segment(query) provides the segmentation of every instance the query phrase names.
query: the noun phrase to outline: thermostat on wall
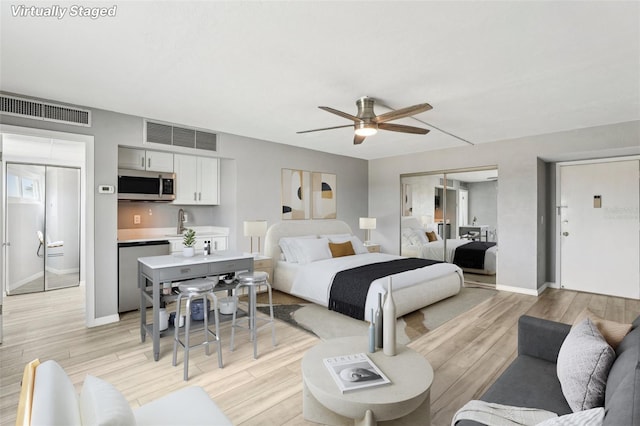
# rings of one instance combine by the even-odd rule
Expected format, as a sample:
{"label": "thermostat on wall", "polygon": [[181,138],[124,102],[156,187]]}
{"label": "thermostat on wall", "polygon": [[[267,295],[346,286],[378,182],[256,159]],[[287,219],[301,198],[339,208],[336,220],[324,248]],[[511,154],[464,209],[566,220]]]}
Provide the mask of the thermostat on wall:
{"label": "thermostat on wall", "polygon": [[99,193],[108,194],[113,194],[115,191],[115,187],[112,185],[99,185],[98,187],[98,191]]}

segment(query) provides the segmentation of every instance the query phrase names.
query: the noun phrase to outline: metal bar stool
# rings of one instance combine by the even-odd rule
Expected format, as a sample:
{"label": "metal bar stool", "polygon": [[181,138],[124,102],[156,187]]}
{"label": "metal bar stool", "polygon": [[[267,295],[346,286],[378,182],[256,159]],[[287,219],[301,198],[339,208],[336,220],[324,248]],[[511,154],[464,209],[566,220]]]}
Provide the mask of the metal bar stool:
{"label": "metal bar stool", "polygon": [[[179,327],[175,327],[173,350],[173,366],[177,366],[177,347],[179,343],[184,349],[184,381],[188,380],[188,368],[189,350],[194,347],[204,345],[206,349],[206,354],[209,355],[210,336],[217,342],[218,360],[219,369],[223,367],[221,342],[219,331],[219,319],[217,298],[214,292],[214,285],[211,281],[204,279],[196,279],[182,282],[178,287],[180,292],[176,304],[176,323],[181,317],[181,303],[183,298],[186,298],[185,308],[186,316],[184,328],[184,342],[180,340]],[[203,301],[203,321],[204,342],[199,344],[189,345],[191,326],[192,302],[199,299]],[[209,329],[209,309],[208,302],[210,296],[213,303],[215,333]]]}
{"label": "metal bar stool", "polygon": [[[269,324],[267,324],[257,327],[257,320],[265,321],[271,324],[272,336],[272,342],[273,346],[277,345],[276,341],[272,297],[272,289],[268,281],[268,274],[265,272],[258,271],[254,272],[241,273],[238,276],[239,283],[238,283],[234,292],[234,302],[237,309],[238,303],[238,295],[240,288],[245,287],[248,289],[248,328],[250,332],[250,340],[253,341],[254,359],[257,359],[257,333],[258,329]],[[265,319],[257,318],[256,312],[257,298],[256,289],[263,285],[267,286],[268,291],[270,314],[270,319]],[[243,327],[236,324],[236,309],[233,313],[231,332],[231,341],[230,350],[234,351],[234,333],[236,327]]]}

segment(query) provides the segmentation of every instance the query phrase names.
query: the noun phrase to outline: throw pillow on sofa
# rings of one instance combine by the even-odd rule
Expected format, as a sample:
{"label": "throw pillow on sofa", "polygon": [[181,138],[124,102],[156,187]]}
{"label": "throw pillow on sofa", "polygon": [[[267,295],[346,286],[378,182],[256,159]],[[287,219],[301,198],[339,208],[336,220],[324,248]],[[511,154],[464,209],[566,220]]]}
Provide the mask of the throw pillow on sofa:
{"label": "throw pillow on sofa", "polygon": [[560,349],[557,360],[557,373],[565,399],[574,412],[600,407],[604,405],[605,388],[609,371],[615,359],[615,352],[605,340],[595,324],[588,317],[578,324],[573,326],[563,343]]}
{"label": "throw pillow on sofa", "polygon": [[603,319],[591,311],[586,307],[576,318],[573,325],[575,325],[581,322],[588,317],[597,327],[608,344],[615,350],[624,337],[628,334],[632,327],[632,324],[625,324]]}

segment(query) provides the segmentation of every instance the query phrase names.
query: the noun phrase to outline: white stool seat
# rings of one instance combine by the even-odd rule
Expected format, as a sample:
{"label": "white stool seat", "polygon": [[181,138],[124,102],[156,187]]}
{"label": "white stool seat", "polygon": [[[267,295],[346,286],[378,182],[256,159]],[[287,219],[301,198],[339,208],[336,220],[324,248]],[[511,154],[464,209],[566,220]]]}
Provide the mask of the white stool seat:
{"label": "white stool seat", "polygon": [[[218,350],[218,360],[219,368],[223,367],[221,342],[220,338],[219,327],[218,300],[214,292],[214,285],[210,280],[202,279],[193,279],[181,283],[177,286],[180,292],[176,304],[176,322],[179,322],[181,315],[181,304],[183,298],[186,298],[185,306],[186,314],[184,329],[184,343],[180,338],[179,327],[175,327],[172,365],[177,366],[177,346],[180,345],[184,348],[184,381],[188,380],[188,368],[189,350],[194,347],[204,345],[206,350],[206,354],[209,355],[209,344],[213,342],[217,342]],[[193,345],[189,344],[191,329],[191,311],[192,301],[202,299],[203,309],[203,321],[204,343]],[[210,330],[209,325],[209,298],[213,301],[213,308],[215,332]],[[210,337],[214,338],[210,342]]]}
{"label": "white stool seat", "polygon": [[[275,328],[272,298],[272,289],[268,281],[268,273],[260,271],[242,273],[237,275],[239,282],[236,287],[234,294],[235,307],[238,303],[238,295],[239,291],[243,286],[248,289],[249,302],[248,316],[248,329],[250,333],[250,339],[253,343],[254,355],[255,360],[257,357],[257,330],[263,326],[257,328],[257,312],[256,308],[257,300],[257,296],[256,289],[263,285],[267,287],[269,300],[270,316],[269,320],[259,319],[271,324],[272,334],[272,345],[276,346]],[[234,343],[235,327],[242,327],[236,324],[236,311],[234,310],[232,319],[230,348],[232,352],[234,349]]]}
{"label": "white stool seat", "polygon": [[203,279],[193,279],[195,280],[190,280],[182,282],[178,286],[179,291],[183,293],[196,292],[194,293],[212,291],[214,287],[213,283],[209,280]]}

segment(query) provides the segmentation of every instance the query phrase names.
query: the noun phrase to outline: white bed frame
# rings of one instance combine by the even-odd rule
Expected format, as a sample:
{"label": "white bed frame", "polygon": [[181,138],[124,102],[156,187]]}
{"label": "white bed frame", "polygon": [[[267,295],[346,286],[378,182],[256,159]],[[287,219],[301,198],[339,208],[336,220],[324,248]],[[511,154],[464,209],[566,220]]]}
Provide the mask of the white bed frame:
{"label": "white bed frame", "polygon": [[[279,243],[280,238],[310,235],[352,233],[351,228],[345,222],[337,220],[305,220],[303,221],[291,221],[276,223],[269,228],[265,237],[265,255],[273,258],[274,272],[272,287],[286,293],[290,293],[294,277],[287,273],[285,268],[279,269],[281,254]],[[418,283],[410,287],[394,290],[393,295],[396,306],[396,313],[398,317],[434,303],[443,299],[456,295],[464,284],[462,271],[460,270],[454,273],[432,280]]]}

